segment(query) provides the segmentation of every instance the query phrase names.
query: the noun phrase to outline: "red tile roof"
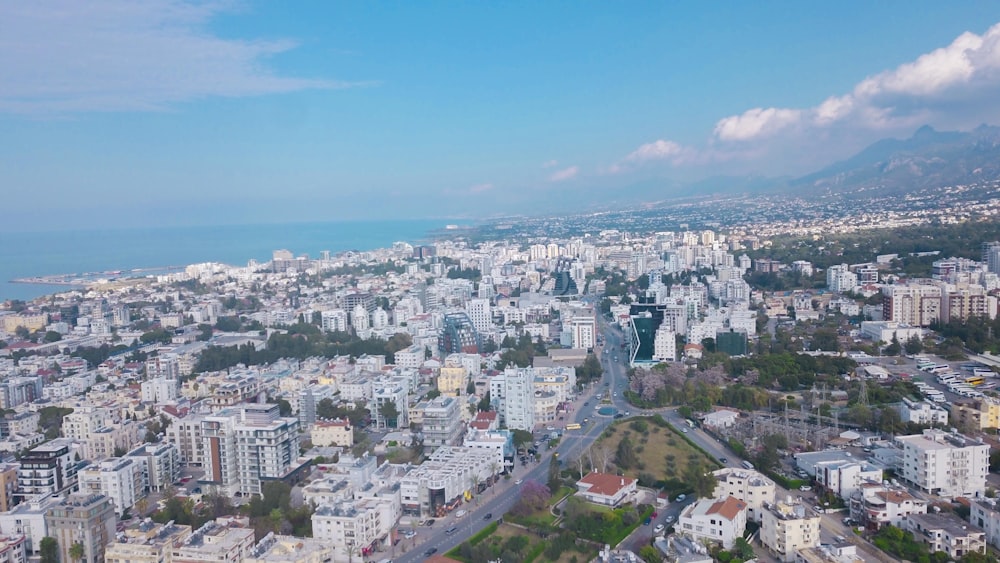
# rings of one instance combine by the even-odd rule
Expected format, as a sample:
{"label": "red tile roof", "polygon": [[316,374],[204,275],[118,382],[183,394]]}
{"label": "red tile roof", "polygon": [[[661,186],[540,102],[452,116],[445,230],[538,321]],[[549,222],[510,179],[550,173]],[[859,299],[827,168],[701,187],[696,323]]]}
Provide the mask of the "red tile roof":
{"label": "red tile roof", "polygon": [[596,472],[592,472],[578,482],[590,485],[587,491],[589,493],[613,497],[622,489],[632,484],[636,480],[629,478],[615,475]]}
{"label": "red tile roof", "polygon": [[726,499],[714,503],[705,513],[710,514],[717,513],[730,521],[734,520],[739,513],[747,507],[747,504],[729,495]]}

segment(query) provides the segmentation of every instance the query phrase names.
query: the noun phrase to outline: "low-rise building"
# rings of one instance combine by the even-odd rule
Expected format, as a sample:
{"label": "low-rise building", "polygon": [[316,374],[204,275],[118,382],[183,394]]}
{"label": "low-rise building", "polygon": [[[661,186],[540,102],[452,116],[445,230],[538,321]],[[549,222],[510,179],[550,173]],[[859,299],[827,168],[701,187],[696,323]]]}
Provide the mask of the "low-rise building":
{"label": "low-rise building", "polygon": [[762,510],[765,504],[773,503],[775,498],[775,482],[756,471],[739,468],[730,468],[726,467],[713,472],[717,482],[713,495],[716,499],[731,496],[746,503],[748,519],[755,522],[760,522]]}
{"label": "low-rise building", "polygon": [[815,478],[818,484],[827,490],[844,499],[848,499],[858,491],[863,483],[870,482],[881,482],[883,475],[883,468],[862,462],[853,461],[849,462],[838,462],[817,464]]}
{"label": "low-rise building", "polygon": [[983,530],[975,526],[971,526],[953,514],[945,513],[929,513],[927,514],[913,514],[904,519],[904,529],[910,531],[916,541],[925,545],[931,553],[942,551],[952,558],[959,559],[971,553],[985,553],[985,534]]}
{"label": "low-rise building", "polygon": [[817,547],[800,549],[796,552],[795,559],[795,563],[865,563],[865,559],[858,555],[856,546],[848,543],[834,545],[822,544]]}
{"label": "low-rise building", "polygon": [[171,549],[170,563],[242,563],[255,545],[253,528],[248,527],[234,519],[220,518],[214,521],[209,521]]}
{"label": "low-rise building", "polygon": [[314,423],[310,432],[311,441],[314,446],[324,447],[335,446],[349,448],[353,446],[353,428],[349,420],[335,419],[337,420],[319,420]]}
{"label": "low-rise building", "polygon": [[685,508],[679,515],[676,528],[679,533],[699,542],[705,540],[722,545],[725,550],[731,548],[735,539],[742,536],[746,527],[747,518],[746,503],[731,496],[722,499],[701,499]]}
{"label": "low-rise building", "polygon": [[1000,428],[1000,400],[989,396],[967,400],[959,400],[952,403],[951,412],[954,426],[969,432]]}
{"label": "low-rise building", "polygon": [[971,509],[969,519],[970,523],[984,530],[986,543],[1000,549],[1000,503],[994,498],[982,497],[972,501],[970,507]]}
{"label": "low-rise building", "polygon": [[796,553],[799,549],[818,547],[820,539],[820,516],[812,510],[789,496],[786,502],[778,502],[768,507],[762,514],[760,537],[762,544],[781,561],[786,562],[794,561]]}
{"label": "low-rise building", "polygon": [[885,484],[881,482],[870,482],[861,484],[858,491],[850,498],[850,513],[852,518],[865,528],[874,532],[886,525],[901,527],[901,523],[904,518],[913,514],[923,514],[927,512],[927,502],[912,495],[904,488]]}
{"label": "low-rise building", "polygon": [[417,516],[424,515],[442,516],[459,503],[466,493],[474,488],[477,483],[490,483],[500,472],[503,466],[497,463],[494,453],[488,450],[445,446],[437,449],[420,465],[412,468],[400,482],[401,501],[404,513]]}
{"label": "low-rise building", "polygon": [[577,495],[594,504],[616,507],[635,494],[638,480],[618,475],[596,472],[591,472],[576,483],[578,490]]}
{"label": "low-rise building", "polygon": [[161,563],[171,561],[171,552],[175,544],[181,543],[190,536],[192,531],[190,526],[173,524],[167,525],[159,524],[146,520],[127,526],[123,531],[117,534],[113,542],[109,543],[105,552],[105,563]]}
{"label": "low-rise building", "polygon": [[942,407],[932,402],[926,401],[913,401],[904,397],[896,407],[902,422],[908,422],[921,425],[939,425],[943,426],[948,424],[948,411]]}
{"label": "low-rise building", "polygon": [[79,473],[79,487],[82,494],[103,495],[113,500],[116,513],[119,517],[134,506],[137,500],[144,496],[141,464],[131,457],[109,458],[95,465],[90,466]]}
{"label": "low-rise building", "polygon": [[896,439],[903,447],[902,478],[914,485],[924,492],[944,496],[982,496],[985,490],[986,475],[989,464],[989,445],[982,442],[954,432],[947,432],[936,429],[927,429],[921,435],[899,436]]}
{"label": "low-rise building", "polygon": [[244,559],[243,563],[331,563],[334,559],[334,549],[326,542],[319,539],[280,535],[269,533],[256,544],[248,556]]}

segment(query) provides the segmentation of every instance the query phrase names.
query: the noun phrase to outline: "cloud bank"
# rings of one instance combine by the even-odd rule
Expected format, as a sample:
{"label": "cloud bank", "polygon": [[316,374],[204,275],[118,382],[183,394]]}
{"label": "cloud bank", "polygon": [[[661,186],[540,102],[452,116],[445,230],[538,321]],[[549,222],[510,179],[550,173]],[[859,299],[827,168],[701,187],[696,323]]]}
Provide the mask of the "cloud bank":
{"label": "cloud bank", "polygon": [[290,40],[262,41],[223,39],[208,32],[209,20],[231,7],[223,2],[188,3],[176,0],[157,2],[45,0],[0,3],[0,19],[4,26],[0,38],[0,112],[15,113],[56,114],[95,111],[157,111],[177,103],[209,97],[245,97],[313,89],[331,89],[351,87],[359,84],[324,79],[284,77],[266,68],[266,59],[297,47]]}

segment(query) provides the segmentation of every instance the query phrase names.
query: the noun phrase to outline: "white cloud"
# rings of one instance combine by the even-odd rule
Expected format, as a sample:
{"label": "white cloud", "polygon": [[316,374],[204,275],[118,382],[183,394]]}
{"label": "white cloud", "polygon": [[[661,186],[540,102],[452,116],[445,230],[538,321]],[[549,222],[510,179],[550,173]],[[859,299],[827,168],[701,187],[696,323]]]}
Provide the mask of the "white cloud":
{"label": "white cloud", "polygon": [[624,161],[639,162],[654,160],[675,159],[681,156],[685,151],[683,147],[675,142],[661,139],[650,143],[644,144],[625,157]]}
{"label": "white cloud", "polygon": [[542,168],[552,168],[558,165],[558,161],[553,159],[554,160],[549,160],[542,163]]}
{"label": "white cloud", "polygon": [[189,3],[179,0],[157,2],[53,0],[49,1],[0,3],[0,21],[4,22],[0,40],[0,111],[15,113],[67,113],[91,111],[144,111],[165,109],[176,103],[211,97],[242,97],[316,89],[345,88],[359,84],[332,80],[278,76],[265,66],[267,58],[293,49],[297,45],[288,39],[268,41],[225,39],[212,35],[208,25],[212,18],[231,6],[226,2]]}
{"label": "white cloud", "polygon": [[555,172],[549,176],[549,181],[554,182],[560,182],[568,180],[573,178],[578,175],[579,170],[577,166],[572,166]]}
{"label": "white cloud", "polygon": [[[976,115],[977,111],[970,111],[970,100],[982,105],[994,117],[999,112],[996,102],[1000,97],[1000,24],[996,24],[981,36],[970,32],[963,33],[950,44],[920,56],[913,61],[868,77],[860,82],[847,94],[829,97],[815,107],[803,109],[789,108],[757,108],[718,120],[714,130],[714,139],[725,142],[754,141],[775,136],[780,133],[787,135],[815,133],[819,129],[836,127],[841,129],[886,132],[901,130],[936,120],[942,126],[961,126],[969,124],[956,122]],[[980,113],[977,118],[982,122],[987,116]]]}
{"label": "white cloud", "polygon": [[477,184],[470,187],[468,191],[471,193],[476,194],[486,192],[492,190],[495,186],[491,183],[480,183],[482,184]]}

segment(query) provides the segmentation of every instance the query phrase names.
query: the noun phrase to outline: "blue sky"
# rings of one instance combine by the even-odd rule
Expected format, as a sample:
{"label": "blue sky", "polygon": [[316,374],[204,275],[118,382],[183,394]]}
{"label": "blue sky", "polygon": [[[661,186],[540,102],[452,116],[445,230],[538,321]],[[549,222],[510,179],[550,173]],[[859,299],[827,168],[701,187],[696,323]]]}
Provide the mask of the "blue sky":
{"label": "blue sky", "polygon": [[0,4],[0,176],[5,212],[0,230],[279,221],[397,217],[483,217],[498,213],[549,211],[554,205],[609,200],[637,185],[656,185],[665,199],[677,183],[721,174],[800,175],[847,156],[880,137],[907,136],[925,122],[942,129],[967,129],[984,122],[1000,125],[1000,2],[628,2],[294,2],[81,2],[63,1]]}

